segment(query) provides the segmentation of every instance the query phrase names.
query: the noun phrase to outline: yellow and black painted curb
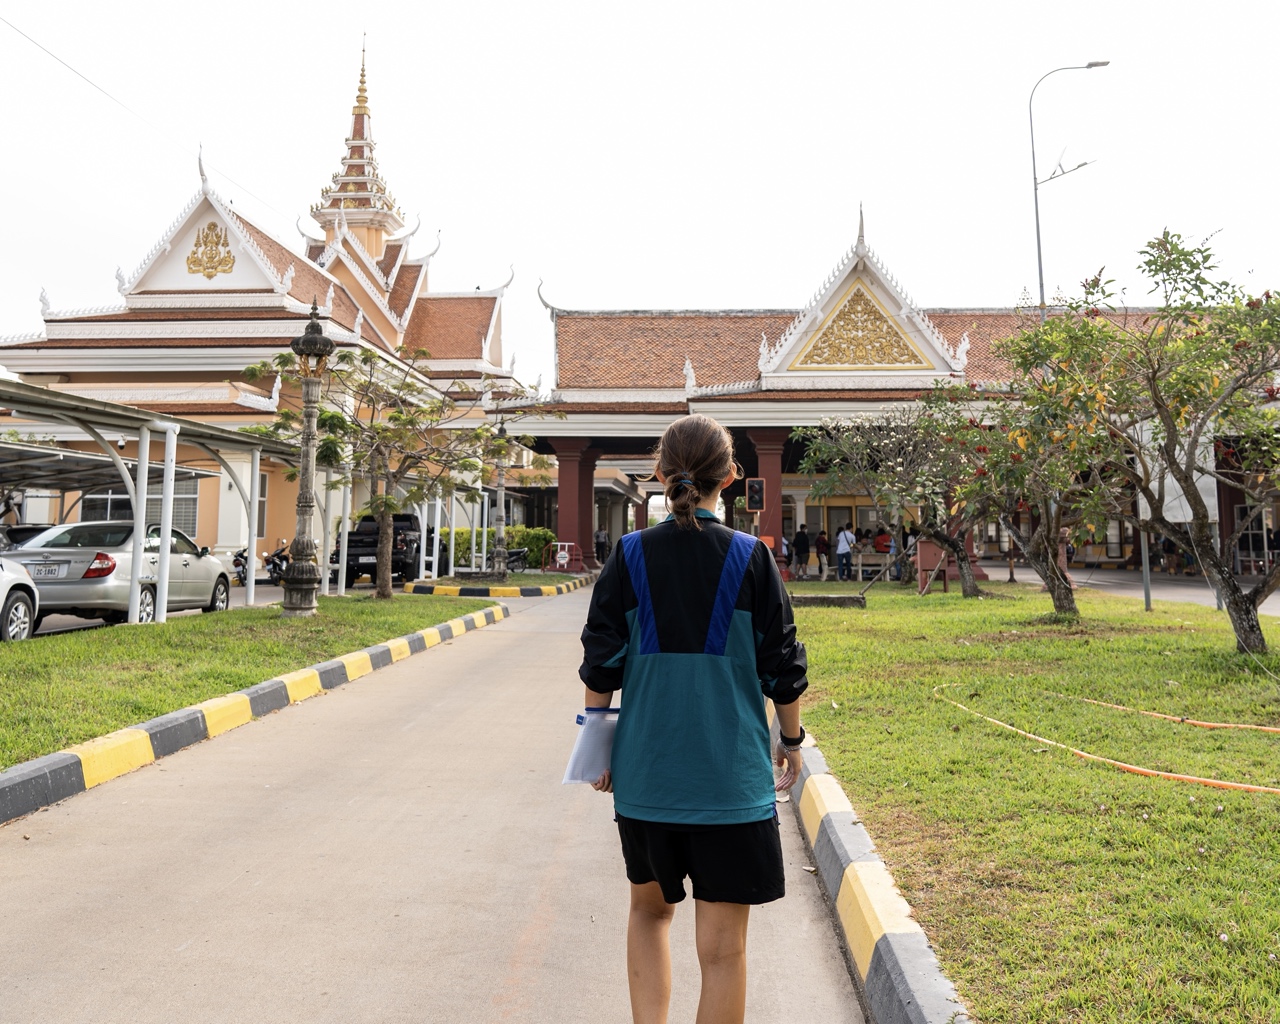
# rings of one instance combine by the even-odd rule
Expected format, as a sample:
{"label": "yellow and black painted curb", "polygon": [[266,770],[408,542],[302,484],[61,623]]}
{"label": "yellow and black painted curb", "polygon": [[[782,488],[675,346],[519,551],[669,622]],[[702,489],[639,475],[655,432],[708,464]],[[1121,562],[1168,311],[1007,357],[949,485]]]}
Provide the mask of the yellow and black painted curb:
{"label": "yellow and black painted curb", "polygon": [[[970,1020],[951,982],[944,975],[925,934],[916,921],[842,789],[817,746],[806,740],[801,777],[789,794],[838,929],[846,946],[871,1024],[962,1024]],[[778,735],[776,716],[770,703],[771,728],[775,742]]]}
{"label": "yellow and black painted curb", "polygon": [[597,578],[598,573],[590,573],[563,584],[539,586],[487,586],[445,585],[417,582],[406,583],[403,588],[406,594],[503,598],[555,596],[561,595],[589,585]]}
{"label": "yellow and black painted curb", "polygon": [[212,738],[262,716],[354,680],[472,630],[501,621],[511,613],[505,605],[497,605],[281,676],[201,703],[0,771],[0,824],[78,794],[195,743]]}

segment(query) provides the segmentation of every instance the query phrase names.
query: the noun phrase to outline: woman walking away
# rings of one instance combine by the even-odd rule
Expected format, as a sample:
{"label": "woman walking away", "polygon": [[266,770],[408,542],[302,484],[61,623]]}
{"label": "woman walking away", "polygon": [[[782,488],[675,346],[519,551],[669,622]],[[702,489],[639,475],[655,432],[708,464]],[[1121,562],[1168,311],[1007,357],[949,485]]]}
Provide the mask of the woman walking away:
{"label": "woman walking away", "polygon": [[[656,477],[662,482],[671,513],[663,523],[622,537],[596,584],[582,637],[587,707],[606,707],[615,689],[623,692],[610,769],[594,785],[612,794],[630,890],[627,961],[634,1024],[666,1024],[671,986],[669,931],[676,904],[686,897],[684,878],[691,880],[695,909],[696,946],[703,980],[696,1024],[742,1024],[746,997],[746,939],[749,908],[784,896],[783,866],[774,793],[792,787],[801,770],[798,698],[807,686],[805,650],[796,635],[789,603],[771,552],[755,538],[723,526],[714,514],[721,490],[740,477],[728,431],[706,416],[688,414],[667,427],[656,454]],[[782,740],[771,754],[783,772],[774,784],[765,696],[775,703]]]}

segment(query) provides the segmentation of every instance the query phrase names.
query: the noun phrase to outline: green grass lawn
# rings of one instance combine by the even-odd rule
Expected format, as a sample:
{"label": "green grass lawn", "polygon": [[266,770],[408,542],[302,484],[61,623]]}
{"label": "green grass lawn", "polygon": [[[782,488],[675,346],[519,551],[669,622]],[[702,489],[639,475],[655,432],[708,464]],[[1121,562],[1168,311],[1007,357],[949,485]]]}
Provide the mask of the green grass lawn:
{"label": "green grass lawn", "polygon": [[[983,1022],[1280,1022],[1280,797],[1135,776],[1000,729],[936,698],[934,687],[980,713],[1085,751],[1160,770],[1280,787],[1280,735],[1196,728],[1051,696],[1060,693],[1210,721],[1280,725],[1280,656],[1256,660],[1236,654],[1226,616],[1206,607],[1160,602],[1146,615],[1140,602],[1079,591],[1080,623],[1054,623],[1048,598],[1032,586],[989,583],[983,587],[1010,599],[963,600],[957,592],[920,597],[893,585],[872,588],[868,610],[797,608],[797,620],[811,660],[805,719],[966,1002]],[[1269,640],[1280,644],[1280,628],[1267,619]]]}
{"label": "green grass lawn", "polygon": [[400,595],[390,601],[376,601],[370,594],[343,598],[320,598],[320,614],[312,618],[283,620],[278,607],[244,609],[217,615],[176,616],[162,626],[121,626],[49,636],[5,645],[0,652],[0,769],[216,696],[489,606],[492,600]]}

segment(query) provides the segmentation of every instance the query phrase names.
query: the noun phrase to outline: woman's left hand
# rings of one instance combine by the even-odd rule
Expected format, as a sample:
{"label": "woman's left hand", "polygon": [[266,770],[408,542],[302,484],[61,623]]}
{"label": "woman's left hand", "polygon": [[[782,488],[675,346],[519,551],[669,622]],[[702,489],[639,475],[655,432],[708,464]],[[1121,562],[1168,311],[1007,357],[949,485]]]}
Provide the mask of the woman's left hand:
{"label": "woman's left hand", "polygon": [[599,792],[611,793],[613,789],[612,783],[611,770],[606,769],[600,777],[592,784],[592,788]]}
{"label": "woman's left hand", "polygon": [[800,750],[787,751],[779,741],[775,748],[775,763],[779,766],[785,766],[782,774],[775,784],[775,792],[782,792],[793,787],[800,777],[803,764],[802,754]]}

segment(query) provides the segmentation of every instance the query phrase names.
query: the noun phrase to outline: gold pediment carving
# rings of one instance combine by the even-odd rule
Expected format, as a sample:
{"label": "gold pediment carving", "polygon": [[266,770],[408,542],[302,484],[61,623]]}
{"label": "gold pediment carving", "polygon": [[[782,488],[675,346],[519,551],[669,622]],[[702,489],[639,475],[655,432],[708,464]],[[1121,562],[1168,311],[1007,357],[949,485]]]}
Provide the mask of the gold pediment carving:
{"label": "gold pediment carving", "polygon": [[211,220],[204,228],[197,230],[194,246],[186,261],[187,269],[190,274],[202,274],[211,281],[218,273],[231,273],[235,264],[235,257],[232,253],[228,229]]}
{"label": "gold pediment carving", "polygon": [[790,369],[818,369],[839,370],[932,368],[915,345],[907,338],[860,281],[855,281],[838,311],[828,320],[792,365]]}

